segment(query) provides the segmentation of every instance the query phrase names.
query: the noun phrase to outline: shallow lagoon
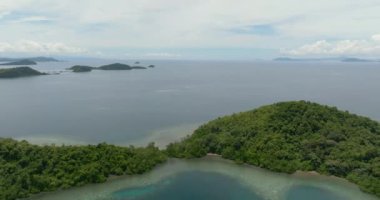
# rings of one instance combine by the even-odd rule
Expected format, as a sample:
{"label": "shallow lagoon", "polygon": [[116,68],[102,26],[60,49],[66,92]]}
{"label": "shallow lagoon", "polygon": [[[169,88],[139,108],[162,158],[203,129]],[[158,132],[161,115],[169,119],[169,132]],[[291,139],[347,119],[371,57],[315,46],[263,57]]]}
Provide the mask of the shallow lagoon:
{"label": "shallow lagoon", "polygon": [[74,200],[130,200],[134,199],[139,200],[163,199],[167,200],[174,199],[235,199],[242,200],[246,199],[259,200],[301,200],[308,199],[312,200],[316,199],[333,200],[373,200],[377,199],[376,197],[363,193],[354,185],[344,180],[337,178],[300,173],[292,175],[271,172],[255,167],[244,165],[238,165],[234,163],[215,156],[210,156],[201,159],[185,160],[173,159],[157,168],[151,172],[141,175],[119,177],[115,177],[111,180],[105,183],[92,185],[51,193],[41,194],[30,199],[33,200],[63,200],[67,199]]}

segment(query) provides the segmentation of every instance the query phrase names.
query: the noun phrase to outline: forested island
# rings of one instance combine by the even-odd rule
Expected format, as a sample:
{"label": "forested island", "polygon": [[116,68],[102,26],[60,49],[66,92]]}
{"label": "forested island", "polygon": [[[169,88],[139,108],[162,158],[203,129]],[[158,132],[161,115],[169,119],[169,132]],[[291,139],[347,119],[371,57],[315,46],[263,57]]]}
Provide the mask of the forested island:
{"label": "forested island", "polygon": [[71,68],[68,68],[74,72],[89,72],[93,70],[94,68],[90,66],[78,65],[74,65],[76,66],[72,66]]}
{"label": "forested island", "polygon": [[[124,70],[143,69],[147,69],[147,67],[140,66],[131,66],[126,64],[118,63],[112,63],[114,64],[103,65],[98,67],[94,67],[88,66],[78,65],[72,66],[72,67],[68,69],[71,70],[74,72],[88,72],[94,70]],[[154,65],[150,65],[148,67],[153,69]],[[135,62],[138,63],[139,65],[139,62]]]}
{"label": "forested island", "polygon": [[0,57],[0,62],[13,62],[23,60],[28,60],[36,62],[56,62],[60,61],[56,59],[51,57],[45,57],[41,56],[39,57],[35,57],[19,58],[12,58]]}
{"label": "forested island", "polygon": [[25,59],[24,60],[12,61],[13,62],[1,63],[0,65],[34,65],[38,64],[34,61]]}
{"label": "forested island", "polygon": [[0,199],[11,200],[28,197],[32,194],[83,185],[89,183],[98,183],[105,182],[110,175],[136,174],[140,174],[152,169],[156,165],[163,162],[167,159],[166,155],[152,144],[144,148],[126,147],[119,147],[103,143],[98,145],[78,146],[39,146],[30,144],[25,141],[17,141],[10,139],[0,139]]}
{"label": "forested island", "polygon": [[205,156],[209,153],[220,155],[224,158],[236,161],[236,163],[245,163],[278,172],[293,173],[298,170],[305,171],[315,171],[322,174],[344,178],[356,184],[364,191],[380,197],[380,123],[373,120],[331,107],[304,101],[283,102],[261,107],[257,109],[219,118],[199,127],[192,135],[185,138],[181,141],[169,144],[165,150],[160,150],[152,144],[144,148],[128,147],[119,147],[103,143],[98,145],[76,146],[39,146],[30,144],[25,141],[17,141],[10,139],[0,139],[0,199],[12,200],[45,191],[52,191],[92,183],[105,182],[110,175],[140,174],[152,169],[158,164],[166,161],[168,157],[183,158],[197,158]]}
{"label": "forested island", "polygon": [[8,68],[0,69],[0,78],[11,78],[22,77],[31,76],[46,75],[46,73],[43,73],[33,69],[29,67],[17,67],[13,68]]}
{"label": "forested island", "polygon": [[118,63],[112,63],[114,64],[104,65],[99,67],[96,69],[105,70],[124,70],[141,69],[146,69],[146,67],[138,66],[131,66],[126,64]]}
{"label": "forested island", "polygon": [[224,158],[234,160],[238,163],[246,163],[279,172],[293,173],[298,170],[307,171],[315,171],[322,174],[331,175],[344,178],[358,185],[364,191],[380,196],[380,124],[375,121],[330,107],[303,101],[278,103],[253,110],[216,119],[200,127],[190,136],[180,142],[170,144],[167,148],[168,155],[172,157],[185,158],[203,157],[208,153],[219,154]]}

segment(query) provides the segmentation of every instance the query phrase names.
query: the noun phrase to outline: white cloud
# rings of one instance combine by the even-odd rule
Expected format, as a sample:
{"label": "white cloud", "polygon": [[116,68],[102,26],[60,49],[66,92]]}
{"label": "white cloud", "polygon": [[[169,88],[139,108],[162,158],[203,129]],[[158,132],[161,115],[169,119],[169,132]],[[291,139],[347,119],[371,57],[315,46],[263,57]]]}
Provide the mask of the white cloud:
{"label": "white cloud", "polygon": [[34,41],[28,40],[24,40],[22,41],[16,42],[14,43],[0,42],[0,52],[13,53],[48,53],[67,54],[71,54],[84,53],[87,51],[81,48],[68,46],[62,43],[41,43]]}
{"label": "white cloud", "polygon": [[20,23],[37,22],[46,22],[51,21],[53,20],[49,18],[44,16],[27,16],[29,17],[25,17],[11,21],[14,23]]}
{"label": "white cloud", "polygon": [[[0,23],[0,39],[6,42],[19,40],[21,38],[29,38],[36,41],[61,41],[67,44],[74,44],[95,51],[99,50],[107,54],[115,53],[120,55],[127,51],[125,48],[137,49],[142,48],[166,49],[175,48],[265,48],[276,49],[287,48],[310,41],[316,41],[326,38],[340,38],[344,36],[350,38],[364,38],[373,33],[379,33],[379,27],[374,25],[378,23],[380,16],[380,0],[363,0],[359,1],[337,0],[326,0],[310,1],[306,3],[302,0],[282,0],[280,5],[279,0],[179,0],[109,0],[105,1],[83,0],[61,0],[57,1],[45,0],[0,0],[0,18],[2,13],[7,13],[6,20],[18,20],[23,23]],[[254,25],[270,25],[276,30],[276,34],[266,37],[260,37],[249,34],[241,34],[230,30],[237,30]],[[354,49],[349,45],[362,46],[364,44],[351,44],[356,40],[340,45],[346,49]],[[42,25],[36,22],[47,21],[51,22]],[[327,49],[318,49],[323,52]]]}
{"label": "white cloud", "polygon": [[164,52],[156,52],[154,53],[147,53],[143,56],[147,57],[160,58],[177,58],[182,56],[180,54],[176,54]]}
{"label": "white cloud", "polygon": [[377,35],[373,35],[372,38],[374,41],[380,42],[380,34],[375,34]]}
{"label": "white cloud", "polygon": [[321,40],[311,44],[307,44],[295,49],[291,50],[286,50],[282,53],[299,56],[306,55],[365,55],[369,56],[374,55],[380,55],[380,44],[371,41],[363,40],[344,40],[332,42],[329,42],[325,40]]}

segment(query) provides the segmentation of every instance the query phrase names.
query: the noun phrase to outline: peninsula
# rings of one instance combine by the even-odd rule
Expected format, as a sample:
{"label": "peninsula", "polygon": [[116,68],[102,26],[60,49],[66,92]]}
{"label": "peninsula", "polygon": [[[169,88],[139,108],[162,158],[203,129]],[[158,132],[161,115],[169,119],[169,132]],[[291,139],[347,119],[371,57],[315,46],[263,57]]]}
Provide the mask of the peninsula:
{"label": "peninsula", "polygon": [[97,145],[79,146],[39,146],[30,144],[25,141],[17,141],[10,139],[0,139],[0,199],[9,200],[13,200],[28,197],[33,194],[67,188],[92,183],[98,183],[105,182],[110,175],[139,174],[143,173],[151,169],[158,164],[164,162],[167,158],[165,154],[152,144],[145,147],[136,148],[134,147],[119,147],[102,143]]}
{"label": "peninsula", "polygon": [[233,160],[239,163],[246,163],[279,172],[293,173],[298,170],[305,171],[315,171],[322,174],[331,175],[344,178],[358,185],[363,191],[380,196],[380,123],[372,120],[330,107],[304,101],[296,101],[292,102],[284,102],[262,107],[254,110],[216,119],[198,128],[193,134],[182,141],[168,145],[167,152],[169,156],[183,158],[203,157],[209,153],[220,155],[224,158]]}
{"label": "peninsula", "polygon": [[152,169],[158,164],[166,161],[168,157],[185,158],[196,158],[205,156],[209,154],[217,154],[227,159],[233,160],[237,163],[245,163],[278,172],[293,173],[299,170],[304,171],[315,171],[322,174],[344,178],[358,185],[363,191],[374,194],[380,197],[380,123],[373,120],[331,107],[305,101],[280,102],[253,110],[219,118],[199,127],[194,133],[181,141],[169,144],[165,150],[160,150],[152,144],[142,148],[128,147],[119,147],[103,143],[97,145],[77,146],[39,146],[30,144],[25,141],[17,141],[10,139],[0,139],[0,186],[0,199],[13,200],[41,192],[83,185],[89,183],[98,183],[106,181],[110,175],[139,174],[146,172]]}

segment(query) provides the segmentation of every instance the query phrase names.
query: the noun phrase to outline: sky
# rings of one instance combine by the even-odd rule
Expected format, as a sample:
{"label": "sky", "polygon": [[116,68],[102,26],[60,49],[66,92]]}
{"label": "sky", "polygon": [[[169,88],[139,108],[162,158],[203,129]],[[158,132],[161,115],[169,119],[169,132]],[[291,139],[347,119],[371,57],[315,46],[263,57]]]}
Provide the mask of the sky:
{"label": "sky", "polygon": [[111,58],[168,59],[268,59],[276,57],[338,57],[347,56],[380,58],[380,0],[320,0],[316,1],[306,0],[106,0],[0,0],[0,57],[9,56],[46,55]]}

